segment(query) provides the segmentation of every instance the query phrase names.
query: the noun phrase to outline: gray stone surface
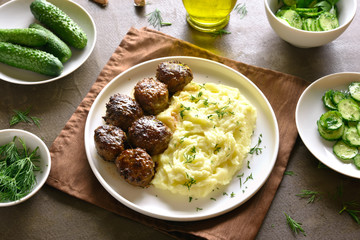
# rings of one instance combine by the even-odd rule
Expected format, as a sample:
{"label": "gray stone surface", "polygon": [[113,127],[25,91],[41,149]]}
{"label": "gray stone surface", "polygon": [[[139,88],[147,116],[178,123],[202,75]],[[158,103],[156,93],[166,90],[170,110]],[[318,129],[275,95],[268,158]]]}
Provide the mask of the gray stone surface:
{"label": "gray stone surface", "polygon": [[[342,36],[326,46],[310,49],[301,49],[293,47],[282,40],[274,33],[267,21],[262,0],[248,1],[239,1],[246,3],[248,14],[243,20],[233,12],[227,29],[231,34],[216,38],[190,29],[185,20],[185,11],[180,0],[149,0],[145,8],[139,11],[134,8],[132,0],[109,0],[109,5],[103,8],[88,0],[75,0],[91,14],[97,26],[98,38],[94,51],[86,62],[75,72],[60,80],[48,84],[32,86],[22,86],[0,81],[0,129],[8,128],[12,109],[22,109],[26,106],[32,106],[31,114],[42,119],[40,128],[21,123],[17,127],[33,132],[39,136],[50,146],[96,79],[101,70],[130,27],[140,28],[148,25],[146,14],[157,8],[161,10],[164,20],[173,25],[161,28],[162,32],[187,41],[220,55],[246,63],[298,76],[310,82],[328,74],[347,71],[360,72],[359,48],[360,30],[359,16],[356,16],[352,24]],[[360,227],[347,213],[339,214],[343,201],[360,200],[360,181],[342,175],[328,169],[318,169],[318,162],[305,147],[299,137],[291,156],[287,170],[293,171],[296,175],[284,177],[268,213],[258,234],[256,239],[360,239]],[[69,196],[57,190],[45,185],[37,195],[20,205],[0,209],[0,239],[6,239],[173,239],[167,235]],[[286,223],[284,212],[288,214],[301,223],[308,236],[293,234]],[[306,189],[322,192],[321,198],[311,204],[295,195]],[[340,185],[343,190],[342,198],[336,197],[336,192]],[[8,0],[0,0],[0,5],[5,4]]]}

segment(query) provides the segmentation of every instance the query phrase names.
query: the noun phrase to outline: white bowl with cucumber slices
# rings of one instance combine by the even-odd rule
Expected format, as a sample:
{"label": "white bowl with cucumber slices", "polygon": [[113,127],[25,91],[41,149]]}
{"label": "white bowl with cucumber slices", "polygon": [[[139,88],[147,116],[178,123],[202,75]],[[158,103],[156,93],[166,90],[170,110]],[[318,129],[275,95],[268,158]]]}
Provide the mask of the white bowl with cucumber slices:
{"label": "white bowl with cucumber slices", "polygon": [[357,5],[357,0],[321,0],[313,1],[308,5],[301,5],[307,1],[287,0],[265,0],[265,10],[269,23],[277,35],[285,41],[299,48],[308,48],[321,46],[331,42],[339,37],[348,27],[351,23],[356,13]]}
{"label": "white bowl with cucumber slices", "polygon": [[360,179],[360,109],[359,105],[360,101],[360,73],[356,72],[343,72],[325,76],[317,80],[307,87],[300,97],[296,108],[295,117],[297,128],[300,136],[304,144],[313,155],[322,163],[332,169],[344,175],[355,178]]}

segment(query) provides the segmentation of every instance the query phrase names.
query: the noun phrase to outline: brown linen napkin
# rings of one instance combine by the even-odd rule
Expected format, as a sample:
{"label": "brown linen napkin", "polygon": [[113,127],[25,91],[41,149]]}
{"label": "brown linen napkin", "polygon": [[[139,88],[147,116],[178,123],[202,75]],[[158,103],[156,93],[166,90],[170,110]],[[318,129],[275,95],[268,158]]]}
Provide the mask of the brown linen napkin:
{"label": "brown linen napkin", "polygon": [[[215,239],[254,239],[268,210],[283,176],[292,149],[297,137],[297,132],[294,117],[294,112],[298,98],[308,84],[303,80],[293,76],[249,65],[222,57],[184,41],[172,37],[157,31],[144,28],[139,30],[132,28],[126,35],[101,72],[91,89],[51,146],[52,170],[46,183],[71,195],[123,216],[155,228],[176,237],[190,239],[196,238]],[[167,56],[182,56],[180,55],[207,58],[224,64],[233,68],[246,76],[256,84],[263,92],[271,104],[277,117],[280,133],[280,146],[276,164],[268,180],[255,196],[237,209],[216,218],[188,223],[184,222],[174,222],[155,219],[145,216],[130,209],[118,202],[103,188],[94,175],[87,161],[84,145],[84,130],[87,114],[94,100],[103,87],[117,75],[130,67],[147,60]]]}

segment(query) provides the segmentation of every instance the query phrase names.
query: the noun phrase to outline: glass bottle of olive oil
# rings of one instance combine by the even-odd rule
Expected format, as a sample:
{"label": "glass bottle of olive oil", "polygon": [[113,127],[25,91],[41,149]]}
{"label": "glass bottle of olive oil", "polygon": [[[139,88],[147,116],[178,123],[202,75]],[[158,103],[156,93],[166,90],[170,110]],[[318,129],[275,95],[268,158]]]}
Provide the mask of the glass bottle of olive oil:
{"label": "glass bottle of olive oil", "polygon": [[187,20],[190,25],[196,29],[200,31],[207,32],[213,32],[221,29],[225,27],[228,22],[230,17],[230,13],[236,4],[236,0],[183,0],[184,6],[187,12]]}

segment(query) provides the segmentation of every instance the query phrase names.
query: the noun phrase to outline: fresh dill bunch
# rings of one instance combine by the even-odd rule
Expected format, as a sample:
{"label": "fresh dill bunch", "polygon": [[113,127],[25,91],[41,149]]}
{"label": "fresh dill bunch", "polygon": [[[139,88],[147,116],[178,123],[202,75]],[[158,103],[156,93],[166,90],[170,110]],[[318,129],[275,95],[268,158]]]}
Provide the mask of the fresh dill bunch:
{"label": "fresh dill bunch", "polygon": [[302,223],[297,222],[288,215],[289,214],[284,213],[286,217],[286,220],[289,226],[294,233],[299,234],[297,233],[302,232],[305,237],[306,235],[306,234],[302,227],[301,228]]}
{"label": "fresh dill bunch", "polygon": [[148,14],[147,13],[148,18],[148,22],[155,28],[160,29],[160,27],[173,25],[171,23],[167,22],[163,22],[163,18],[162,18],[160,10],[156,8],[154,11]]}
{"label": "fresh dill bunch", "polygon": [[242,19],[246,16],[248,12],[246,6],[246,4],[244,3],[239,3],[235,6],[234,10],[238,15],[239,13],[240,19]]}
{"label": "fresh dill bunch", "polygon": [[313,203],[320,194],[320,193],[316,191],[306,190],[302,190],[301,193],[296,195],[297,196],[298,196],[302,198],[308,198],[308,203]]}
{"label": "fresh dill bunch", "polygon": [[[15,136],[11,142],[0,147],[0,202],[12,201],[16,201],[25,196],[31,191],[36,184],[36,180],[35,171],[39,171],[41,169],[35,163],[39,162],[40,157],[37,153],[38,147],[32,151],[28,149],[25,143],[22,139]],[[22,148],[16,148],[16,139],[20,142]]]}

